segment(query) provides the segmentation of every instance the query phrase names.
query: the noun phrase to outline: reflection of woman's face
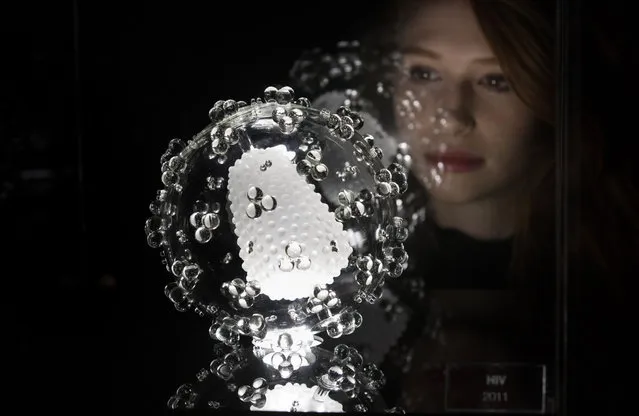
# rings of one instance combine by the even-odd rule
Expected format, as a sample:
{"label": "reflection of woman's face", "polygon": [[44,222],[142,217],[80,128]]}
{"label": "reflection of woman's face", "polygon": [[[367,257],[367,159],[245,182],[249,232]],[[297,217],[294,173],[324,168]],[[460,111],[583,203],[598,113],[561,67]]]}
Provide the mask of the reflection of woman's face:
{"label": "reflection of woman's face", "polygon": [[534,121],[533,114],[510,88],[480,28],[470,5],[465,0],[427,0],[414,10],[408,22],[401,28],[400,43],[403,53],[403,74],[399,77],[394,98],[400,137],[409,143],[413,159],[413,170],[427,188],[432,197],[443,202],[464,203],[509,194],[520,187],[530,167]]}

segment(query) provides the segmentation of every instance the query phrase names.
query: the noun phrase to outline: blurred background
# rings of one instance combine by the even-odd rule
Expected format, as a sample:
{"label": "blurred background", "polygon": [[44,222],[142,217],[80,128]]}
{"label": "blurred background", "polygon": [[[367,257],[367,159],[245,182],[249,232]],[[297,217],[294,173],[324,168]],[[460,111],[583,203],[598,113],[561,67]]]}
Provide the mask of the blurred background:
{"label": "blurred background", "polygon": [[208,111],[218,99],[248,100],[260,96],[267,85],[286,84],[289,69],[303,50],[353,38],[359,21],[374,10],[360,1],[287,3],[205,2],[66,2],[26,1],[0,5],[3,57],[0,135],[0,201],[2,233],[9,251],[3,259],[7,324],[4,340],[8,345],[12,406],[75,409],[88,409],[91,413],[164,414],[167,400],[179,385],[192,379],[200,368],[209,366],[211,346],[207,322],[194,315],[178,313],[162,292],[170,277],[160,262],[159,252],[146,246],[143,222],[150,216],[148,206],[160,185],[160,157],[173,137],[188,139],[208,124]]}

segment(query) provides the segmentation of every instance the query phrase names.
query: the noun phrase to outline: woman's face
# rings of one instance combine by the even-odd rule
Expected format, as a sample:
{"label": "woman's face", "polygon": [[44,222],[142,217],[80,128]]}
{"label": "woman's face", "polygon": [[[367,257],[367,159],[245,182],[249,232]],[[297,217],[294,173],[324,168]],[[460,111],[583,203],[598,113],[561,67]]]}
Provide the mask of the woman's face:
{"label": "woman's face", "polygon": [[411,16],[400,31],[400,44],[403,54],[403,70],[397,81],[394,95],[396,118],[401,139],[409,144],[413,160],[412,169],[435,200],[451,203],[466,203],[511,194],[514,190],[521,189],[533,158],[533,132],[536,124],[532,113],[510,88],[468,2],[463,0],[427,0],[411,11]]}

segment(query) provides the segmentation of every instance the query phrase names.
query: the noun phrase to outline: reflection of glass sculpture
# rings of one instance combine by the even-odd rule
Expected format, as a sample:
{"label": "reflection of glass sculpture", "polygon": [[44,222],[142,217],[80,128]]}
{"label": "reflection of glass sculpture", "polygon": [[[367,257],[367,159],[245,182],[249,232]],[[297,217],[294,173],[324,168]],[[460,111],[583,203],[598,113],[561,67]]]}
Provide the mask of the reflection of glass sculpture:
{"label": "reflection of glass sculpture", "polygon": [[376,143],[384,152],[384,163],[395,161],[408,167],[410,160],[406,143],[399,143],[392,133],[392,127],[393,101],[391,97],[393,92],[393,79],[400,65],[400,55],[392,50],[361,45],[358,41],[342,41],[329,50],[315,49],[303,53],[290,70],[291,82],[311,100],[313,106],[319,108],[336,108],[344,106],[357,112],[365,122],[360,133],[373,135],[376,139]]}
{"label": "reflection of glass sculpture", "polygon": [[[217,349],[216,356],[211,362],[209,369],[204,368],[198,372],[196,381],[181,385],[167,403],[171,409],[205,408],[224,410],[246,410],[308,412],[327,412],[336,413],[349,412],[384,411],[385,404],[377,392],[386,381],[384,376],[374,364],[366,364],[356,350],[340,343],[332,352],[315,346],[309,351],[313,357],[311,365],[293,373],[289,378],[283,378],[279,372],[268,366],[261,365],[254,351],[249,348],[233,349],[229,347]],[[396,408],[385,411],[394,413],[401,413],[401,409]]]}
{"label": "reflection of glass sculpture", "polygon": [[[152,215],[145,224],[149,246],[160,248],[166,268],[175,278],[164,291],[179,311],[191,310],[214,321],[209,332],[213,339],[235,349],[253,346],[255,356],[275,370],[282,379],[291,378],[295,372],[313,364],[313,349],[322,342],[321,332],[334,339],[352,333],[363,323],[357,304],[379,301],[385,280],[400,277],[408,259],[403,244],[408,235],[405,220],[396,215],[397,200],[407,187],[406,168],[399,164],[382,165],[383,153],[370,135],[360,133],[363,121],[360,115],[343,105],[334,112],[312,108],[306,98],[295,99],[293,89],[268,87],[263,97],[250,102],[218,101],[209,113],[212,123],[187,143],[174,139],[162,159],[162,188],[150,206]],[[334,389],[319,378],[317,393]],[[286,391],[300,389],[283,386]]]}
{"label": "reflection of glass sculpture", "polygon": [[[290,72],[291,83],[312,101],[312,106],[320,108],[336,108],[342,106],[358,112],[364,121],[364,126],[360,129],[360,133],[373,135],[376,139],[376,145],[383,149],[385,163],[398,163],[408,170],[412,167],[411,148],[398,131],[403,130],[413,130],[421,127],[417,122],[422,104],[412,91],[396,87],[398,80],[410,78],[410,72],[403,63],[402,55],[393,44],[362,44],[357,41],[343,41],[328,49],[314,49],[304,52],[294,64]],[[403,194],[398,203],[398,215],[408,221],[409,235],[426,220],[426,196],[421,186],[410,186],[410,191]],[[422,288],[409,289],[419,298],[423,298],[425,294]],[[410,284],[421,282],[421,279],[411,279]]]}
{"label": "reflection of glass sculpture", "polygon": [[[401,133],[421,128],[419,121],[423,105],[411,89],[399,88],[398,81],[410,79],[411,74],[394,44],[363,44],[355,41],[338,43],[335,48],[310,50],[302,54],[290,71],[291,83],[312,101],[312,106],[334,108],[341,106],[357,111],[364,120],[364,126],[359,132],[371,134],[376,138],[376,144],[383,149],[386,163],[398,163],[408,170],[412,167],[411,149]],[[414,339],[424,332],[434,337],[441,321],[441,314],[436,305],[428,301],[426,281],[412,263],[405,272],[406,277],[398,281],[389,282],[384,292],[384,299],[376,305],[366,306],[359,309],[369,325],[348,338],[350,343],[373,338],[371,327],[386,334],[385,343],[377,339],[361,350],[368,353],[369,361],[373,357],[390,372],[390,377],[400,377],[408,371],[412,357],[410,349]],[[397,213],[408,221],[408,230],[411,240],[405,248],[423,251],[423,239],[414,237],[420,228],[423,232],[429,218],[427,211],[427,193],[412,174],[408,179],[415,182],[398,202]],[[388,316],[388,320],[376,318],[381,310]]]}

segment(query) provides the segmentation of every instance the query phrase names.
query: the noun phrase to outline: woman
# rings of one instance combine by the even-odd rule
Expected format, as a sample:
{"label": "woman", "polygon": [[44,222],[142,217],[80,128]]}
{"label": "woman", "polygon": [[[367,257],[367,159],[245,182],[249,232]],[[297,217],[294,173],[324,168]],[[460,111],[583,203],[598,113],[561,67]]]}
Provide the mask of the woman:
{"label": "woman", "polygon": [[395,84],[396,128],[398,135],[410,145],[413,158],[412,173],[427,192],[430,212],[436,225],[445,229],[454,229],[478,241],[501,241],[516,238],[518,243],[527,242],[522,236],[529,227],[530,211],[548,216],[543,223],[552,225],[554,195],[552,190],[555,141],[554,132],[554,27],[551,10],[537,10],[530,1],[513,1],[427,0],[402,2],[401,11],[411,11],[403,18],[401,13],[397,44],[402,52],[402,71]]}
{"label": "woman", "polygon": [[[408,206],[426,206],[425,221],[417,226],[409,245],[411,267],[402,278],[403,282],[422,279],[426,296],[411,303],[418,317],[384,367],[390,378],[401,378],[395,369],[405,367],[404,385],[394,391],[408,411],[440,411],[445,409],[444,365],[456,362],[525,362],[552,367],[554,301],[552,297],[553,269],[553,181],[554,25],[549,11],[536,8],[530,1],[425,0],[399,2],[396,42],[401,54],[401,70],[394,82],[395,135],[410,146],[413,188],[425,191]],[[542,271],[531,269],[521,258],[533,256],[548,268]],[[533,211],[536,217],[535,242],[529,239]],[[399,280],[390,290],[409,292]],[[524,38],[530,47],[522,48],[520,43]],[[402,298],[411,299],[408,292]]]}
{"label": "woman", "polygon": [[[556,316],[555,149],[555,2],[526,0],[411,0],[398,2],[396,43],[402,55],[401,72],[394,81],[395,133],[411,147],[413,187],[425,191],[408,206],[426,206],[425,221],[416,228],[410,243],[411,267],[399,282],[388,285],[407,300],[416,279],[427,289],[411,302],[417,318],[384,367],[391,380],[405,380],[402,385],[393,382],[394,392],[408,411],[438,411],[445,410],[443,368],[447,362],[518,362],[547,365],[549,397],[553,397]],[[614,284],[605,273],[620,273],[623,253],[632,253],[634,240],[628,231],[636,231],[636,191],[612,172],[607,181],[591,174],[598,188],[572,188],[587,205],[570,207],[583,215],[580,223],[571,223],[572,268],[579,267],[578,284],[581,296],[598,293],[602,302],[612,302]],[[605,166],[602,135],[604,126],[597,123],[598,109],[586,107],[594,127],[579,136],[581,166],[570,166],[570,177],[591,172],[593,166]],[[615,250],[615,234],[625,226],[629,246]],[[399,367],[407,370],[402,377],[397,373]],[[510,386],[516,390],[530,387]]]}

